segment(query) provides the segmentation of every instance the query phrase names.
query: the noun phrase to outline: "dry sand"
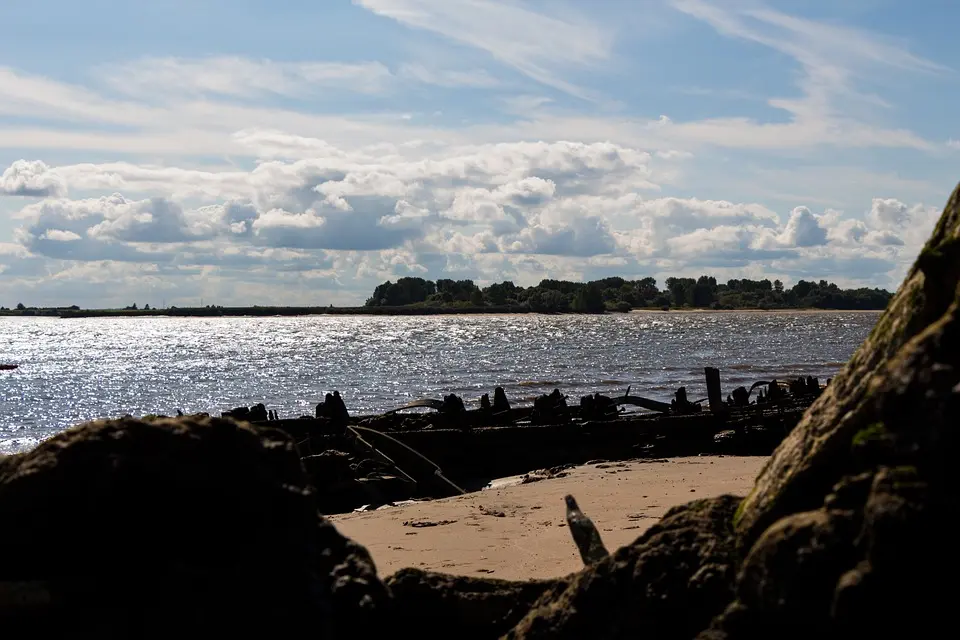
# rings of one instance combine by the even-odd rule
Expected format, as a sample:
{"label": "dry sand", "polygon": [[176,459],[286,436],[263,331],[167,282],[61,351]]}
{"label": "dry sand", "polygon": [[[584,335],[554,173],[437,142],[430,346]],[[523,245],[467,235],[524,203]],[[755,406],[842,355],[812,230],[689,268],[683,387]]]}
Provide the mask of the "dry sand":
{"label": "dry sand", "polygon": [[582,509],[600,529],[604,543],[610,551],[630,543],[673,506],[699,498],[724,494],[747,495],[766,457],[701,456],[657,461],[636,461],[587,465],[567,470],[565,477],[477,492],[458,497],[330,517],[340,532],[366,546],[373,556],[381,577],[408,566],[462,575],[484,575],[504,579],[559,578],[583,567],[565,522],[564,494],[573,493]]}

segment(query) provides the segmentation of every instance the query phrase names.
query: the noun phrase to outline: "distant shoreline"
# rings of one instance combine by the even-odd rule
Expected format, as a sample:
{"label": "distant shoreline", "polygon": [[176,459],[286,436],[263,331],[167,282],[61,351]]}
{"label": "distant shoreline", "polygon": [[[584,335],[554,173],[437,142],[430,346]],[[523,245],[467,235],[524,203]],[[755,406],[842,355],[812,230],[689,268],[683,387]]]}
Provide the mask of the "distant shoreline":
{"label": "distant shoreline", "polygon": [[666,315],[671,314],[691,314],[695,313],[714,314],[741,313],[774,314],[778,313],[801,314],[844,313],[881,313],[884,309],[852,309],[790,308],[764,309],[751,308],[737,309],[722,309],[688,308],[664,311],[660,309],[642,309],[632,309],[629,313]]}
{"label": "distant shoreline", "polygon": [[660,315],[678,314],[751,313],[775,314],[779,313],[802,314],[835,313],[878,313],[884,309],[773,308],[769,309],[751,308],[731,309],[683,308],[675,309],[637,308],[626,311],[608,311],[603,313],[555,312],[536,312],[524,307],[467,307],[453,308],[409,306],[405,307],[259,307],[222,307],[143,309],[34,309],[2,311],[0,317],[57,317],[65,319],[82,318],[143,317],[293,317],[331,315],[370,316],[503,315],[617,315],[626,313]]}

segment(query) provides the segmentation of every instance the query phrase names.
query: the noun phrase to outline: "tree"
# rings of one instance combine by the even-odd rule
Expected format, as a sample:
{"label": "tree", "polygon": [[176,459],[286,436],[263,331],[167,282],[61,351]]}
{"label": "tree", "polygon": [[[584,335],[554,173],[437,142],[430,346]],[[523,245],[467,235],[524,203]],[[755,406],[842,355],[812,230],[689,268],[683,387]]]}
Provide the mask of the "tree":
{"label": "tree", "polygon": [[400,306],[416,304],[438,307],[473,305],[523,305],[535,311],[560,312],[572,309],[582,313],[641,306],[734,309],[812,307],[828,309],[883,309],[893,294],[880,289],[840,289],[835,283],[800,280],[792,289],[786,289],[780,280],[732,279],[721,285],[714,276],[702,275],[697,278],[666,278],[666,290],[658,289],[655,279],[647,277],[632,282],[616,276],[584,283],[561,280],[543,279],[538,287],[522,288],[509,281],[491,284],[481,290],[472,280],[439,279],[435,282],[415,277],[406,277],[378,285],[373,294],[366,302],[366,306]]}
{"label": "tree", "polygon": [[423,302],[437,291],[436,283],[417,277],[402,277],[395,283],[389,281],[377,286],[372,296],[365,302],[365,306],[401,306]]}
{"label": "tree", "polygon": [[474,289],[470,295],[471,295],[470,301],[472,305],[477,306],[484,306],[484,296],[479,288],[474,288]]}
{"label": "tree", "polygon": [[802,301],[816,286],[813,282],[809,282],[804,280],[800,280],[793,286],[792,290],[798,302]]}
{"label": "tree", "polygon": [[574,296],[572,304],[572,310],[583,313],[599,313],[604,311],[605,307],[603,293],[599,287],[595,283],[591,283],[580,288]]}
{"label": "tree", "polygon": [[18,311],[22,311],[26,308],[24,304],[22,303],[18,303],[16,307],[16,308]]}
{"label": "tree", "polygon": [[468,302],[472,299],[473,291],[479,289],[471,279],[455,281],[451,279],[438,279],[436,282],[436,289],[438,293],[449,293],[454,301]]}
{"label": "tree", "polygon": [[569,307],[567,299],[557,290],[537,287],[532,289],[528,298],[527,303],[531,310],[539,312],[559,312],[566,311]]}
{"label": "tree", "polygon": [[667,287],[673,299],[672,303],[679,307],[693,303],[693,292],[696,282],[691,278],[667,278],[666,283]]}
{"label": "tree", "polygon": [[697,281],[693,288],[692,297],[693,306],[701,308],[710,307],[715,300],[715,294],[717,287],[717,283],[716,278],[703,275]]}
{"label": "tree", "polygon": [[651,277],[647,277],[636,282],[636,288],[641,299],[645,301],[655,300],[660,294],[660,292],[656,285],[656,279]]}
{"label": "tree", "polygon": [[523,289],[517,288],[512,281],[503,281],[505,282],[491,284],[482,291],[483,295],[490,304],[497,306],[506,304],[508,299],[517,295]]}

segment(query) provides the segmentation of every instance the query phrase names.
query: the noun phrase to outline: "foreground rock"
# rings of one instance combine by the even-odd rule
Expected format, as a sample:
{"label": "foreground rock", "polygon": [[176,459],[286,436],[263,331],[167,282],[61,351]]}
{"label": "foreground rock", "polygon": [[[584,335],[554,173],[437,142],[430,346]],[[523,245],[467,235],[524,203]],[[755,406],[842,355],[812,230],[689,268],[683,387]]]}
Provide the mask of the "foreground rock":
{"label": "foreground rock", "polygon": [[411,569],[403,569],[385,580],[395,599],[394,628],[407,635],[423,638],[455,638],[459,640],[497,638],[509,631],[526,615],[544,593],[558,593],[569,585],[565,580],[550,580],[518,582],[457,576]]}
{"label": "foreground rock", "polygon": [[745,544],[754,542],[764,530],[780,517],[818,507],[823,497],[850,467],[850,444],[856,434],[878,419],[877,398],[892,372],[886,364],[897,356],[908,342],[943,317],[955,300],[960,274],[960,186],[951,197],[928,243],[868,338],[780,446],[758,478],[755,489],[748,497],[738,519],[737,528]]}
{"label": "foreground rock", "polygon": [[[942,317],[910,341],[878,372],[870,396],[850,419],[866,425],[847,441],[844,462],[840,468],[819,469],[819,474],[843,474],[817,508],[785,515],[763,531],[750,547],[737,584],[737,600],[704,638],[802,638],[824,635],[858,637],[932,637],[951,621],[954,590],[947,584],[958,567],[951,528],[958,515],[957,481],[948,466],[956,448],[960,409],[960,302],[955,301]],[[745,548],[753,538],[747,528],[740,543]]]}
{"label": "foreground rock", "polygon": [[124,420],[93,423],[60,434],[32,451],[0,460],[0,545],[5,557],[0,566],[0,621],[10,636],[39,636],[172,637],[184,632],[225,634],[269,629],[272,635],[310,628],[315,636],[331,637],[348,628],[374,632],[389,598],[366,551],[343,537],[317,513],[293,443],[280,431],[243,426],[231,420],[179,418],[150,421]]}
{"label": "foreground rock", "polygon": [[510,638],[690,638],[709,624],[714,615],[719,614],[732,598],[734,578],[737,566],[732,520],[740,499],[726,496],[695,502],[673,509],[634,543],[622,548],[590,568],[570,578],[569,583],[547,592],[510,634]]}

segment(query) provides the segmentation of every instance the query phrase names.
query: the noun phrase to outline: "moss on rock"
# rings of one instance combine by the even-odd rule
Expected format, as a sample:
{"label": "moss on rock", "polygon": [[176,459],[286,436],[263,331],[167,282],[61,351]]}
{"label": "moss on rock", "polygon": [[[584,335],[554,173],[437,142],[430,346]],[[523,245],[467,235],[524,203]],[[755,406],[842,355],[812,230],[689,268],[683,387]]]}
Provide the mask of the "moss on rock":
{"label": "moss on rock", "polygon": [[852,442],[853,446],[859,446],[864,444],[871,440],[876,439],[885,435],[887,431],[883,423],[878,421],[862,429],[855,434]]}
{"label": "moss on rock", "polygon": [[[735,523],[741,545],[748,548],[763,531],[780,517],[814,508],[851,463],[850,444],[857,434],[878,420],[871,398],[884,376],[884,364],[892,359],[907,343],[941,318],[955,299],[960,279],[960,210],[960,185],[948,202],[924,250],[926,258],[917,260],[871,334],[783,442],[764,466]],[[936,278],[929,277],[924,270],[936,274]]]}

